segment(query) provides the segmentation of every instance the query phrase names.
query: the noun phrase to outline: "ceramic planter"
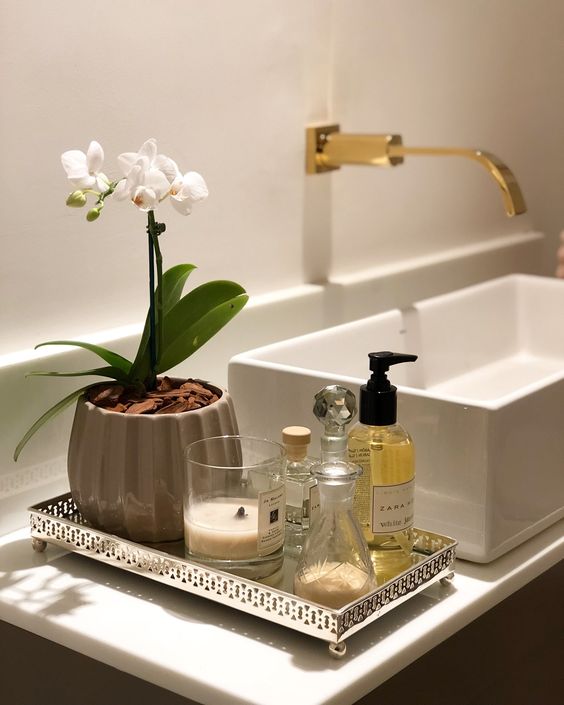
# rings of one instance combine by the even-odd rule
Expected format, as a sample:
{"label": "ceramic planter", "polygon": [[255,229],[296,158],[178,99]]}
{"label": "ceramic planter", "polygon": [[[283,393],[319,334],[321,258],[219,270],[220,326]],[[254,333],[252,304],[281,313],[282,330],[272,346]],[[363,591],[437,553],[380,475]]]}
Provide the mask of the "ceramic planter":
{"label": "ceramic planter", "polygon": [[208,436],[237,434],[238,430],[232,400],[226,391],[205,383],[221,397],[209,406],[180,413],[153,415],[132,415],[105,410],[82,398],[78,401],[71,433],[68,456],[68,471],[71,493],[84,518],[93,526],[136,542],[152,542],[175,541],[183,538],[184,449],[192,442]]}

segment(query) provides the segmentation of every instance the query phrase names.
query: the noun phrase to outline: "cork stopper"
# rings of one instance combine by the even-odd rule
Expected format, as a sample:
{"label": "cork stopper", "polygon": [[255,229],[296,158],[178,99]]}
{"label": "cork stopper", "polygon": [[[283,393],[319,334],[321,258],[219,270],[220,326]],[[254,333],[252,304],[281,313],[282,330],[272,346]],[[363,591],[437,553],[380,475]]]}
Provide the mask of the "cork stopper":
{"label": "cork stopper", "polygon": [[295,460],[306,456],[308,446],[311,441],[311,432],[309,428],[301,426],[288,426],[283,429],[282,434],[283,442],[286,447],[289,458]]}
{"label": "cork stopper", "polygon": [[284,444],[293,445],[308,445],[311,441],[311,432],[309,428],[301,426],[289,426],[284,428],[282,432]]}

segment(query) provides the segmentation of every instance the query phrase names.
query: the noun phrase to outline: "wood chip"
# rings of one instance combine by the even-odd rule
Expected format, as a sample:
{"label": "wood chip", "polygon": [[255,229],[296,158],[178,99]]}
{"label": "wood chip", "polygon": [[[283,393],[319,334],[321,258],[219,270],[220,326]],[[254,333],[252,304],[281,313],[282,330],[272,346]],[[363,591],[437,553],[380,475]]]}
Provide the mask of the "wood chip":
{"label": "wood chip", "polygon": [[189,397],[192,399],[196,402],[201,406],[205,406],[208,405],[209,401],[208,399],[200,395],[194,395]]}
{"label": "wood chip", "polygon": [[164,378],[159,378],[158,383],[158,390],[161,392],[167,392],[174,389],[174,385],[170,378],[166,376],[162,377]]}
{"label": "wood chip", "polygon": [[214,394],[214,392],[208,389],[201,384],[192,380],[189,380],[181,385],[180,389],[188,391],[202,396],[207,399],[211,398]]}
{"label": "wood chip", "polygon": [[165,414],[180,413],[189,410],[190,407],[188,406],[189,402],[181,401],[177,401],[163,407],[154,413],[157,415],[161,414]]}
{"label": "wood chip", "polygon": [[119,413],[123,413],[127,410],[127,406],[121,403],[118,403],[114,406],[107,405],[103,407],[105,410]]}
{"label": "wood chip", "polygon": [[141,414],[148,413],[152,411],[156,408],[156,403],[154,399],[148,399],[143,401],[132,404],[125,412],[127,414]]}
{"label": "wood chip", "polygon": [[116,404],[124,391],[124,387],[122,385],[112,384],[107,385],[103,385],[92,388],[89,393],[89,400],[93,403],[99,405],[108,403],[109,404]]}
{"label": "wood chip", "polygon": [[183,389],[176,389],[165,391],[160,391],[148,392],[146,396],[149,398],[166,398],[171,397],[169,398],[179,397],[186,393]]}

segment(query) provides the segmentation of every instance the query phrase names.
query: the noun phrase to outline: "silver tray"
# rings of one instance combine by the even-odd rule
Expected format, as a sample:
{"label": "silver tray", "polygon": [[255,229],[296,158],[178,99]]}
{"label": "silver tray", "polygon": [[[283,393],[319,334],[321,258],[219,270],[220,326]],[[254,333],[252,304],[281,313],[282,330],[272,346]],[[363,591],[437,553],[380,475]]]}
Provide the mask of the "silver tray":
{"label": "silver tray", "polygon": [[279,624],[328,642],[330,654],[341,658],[347,650],[344,640],[373,622],[379,617],[437,581],[443,582],[452,579],[456,543],[454,539],[420,529],[415,529],[416,539],[410,568],[363,597],[339,609],[327,608],[295,596],[291,591],[297,559],[285,554],[283,567],[274,577],[259,581],[250,580],[204,566],[185,557],[183,541],[161,544],[139,544],[93,528],[82,517],[71,497],[69,493],[39,503],[29,508],[32,541],[35,550],[42,551],[50,543],[105,563],[143,576]]}

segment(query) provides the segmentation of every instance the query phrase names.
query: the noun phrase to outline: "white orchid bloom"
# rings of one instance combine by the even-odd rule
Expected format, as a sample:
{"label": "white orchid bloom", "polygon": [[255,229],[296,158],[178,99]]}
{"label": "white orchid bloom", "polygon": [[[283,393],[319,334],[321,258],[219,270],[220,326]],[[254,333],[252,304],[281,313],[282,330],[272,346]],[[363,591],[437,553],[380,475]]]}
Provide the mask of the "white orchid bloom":
{"label": "white orchid bloom", "polygon": [[141,160],[146,164],[146,170],[158,170],[162,172],[170,184],[181,174],[176,163],[170,158],[162,154],[157,154],[157,144],[155,138],[149,138],[141,147],[137,153],[131,152],[119,154],[118,161],[125,176],[127,176],[131,168]]}
{"label": "white orchid bloom", "polygon": [[67,174],[68,179],[79,189],[93,189],[99,192],[103,192],[107,190],[109,185],[109,179],[100,171],[102,167],[104,158],[104,153],[100,144],[96,141],[92,141],[89,146],[86,154],[79,150],[71,150],[64,152],[61,156],[62,165]]}
{"label": "white orchid bloom", "polygon": [[126,178],[118,183],[114,195],[119,201],[128,197],[143,211],[154,210],[159,203],[169,195],[171,185],[180,174],[178,167],[172,159],[161,154],[157,154],[157,146],[155,138],[151,138],[144,143],[137,153],[131,152],[119,154],[118,161]]}
{"label": "white orchid bloom", "polygon": [[208,196],[208,189],[205,181],[199,173],[191,171],[177,177],[170,188],[171,200],[173,206],[180,214],[187,215],[191,213],[192,206],[195,202],[203,200]]}
{"label": "white orchid bloom", "polygon": [[166,177],[160,170],[149,168],[149,159],[143,156],[130,168],[126,178],[121,180],[116,187],[114,194],[115,200],[123,200],[128,198],[142,211],[154,210],[161,200],[168,196],[170,185]]}

